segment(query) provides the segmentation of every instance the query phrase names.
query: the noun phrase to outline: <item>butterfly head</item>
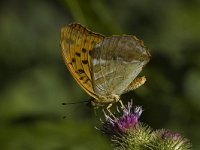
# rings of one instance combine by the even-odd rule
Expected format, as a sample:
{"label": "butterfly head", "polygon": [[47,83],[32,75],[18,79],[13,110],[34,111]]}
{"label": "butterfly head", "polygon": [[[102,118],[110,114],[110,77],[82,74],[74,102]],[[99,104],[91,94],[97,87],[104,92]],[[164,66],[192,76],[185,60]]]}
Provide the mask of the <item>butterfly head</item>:
{"label": "butterfly head", "polygon": [[93,99],[95,98],[91,99],[91,104],[92,106],[97,108],[101,106],[105,106],[110,104],[118,102],[120,100],[120,96],[115,94],[110,94],[112,95],[104,96],[99,96],[98,99]]}

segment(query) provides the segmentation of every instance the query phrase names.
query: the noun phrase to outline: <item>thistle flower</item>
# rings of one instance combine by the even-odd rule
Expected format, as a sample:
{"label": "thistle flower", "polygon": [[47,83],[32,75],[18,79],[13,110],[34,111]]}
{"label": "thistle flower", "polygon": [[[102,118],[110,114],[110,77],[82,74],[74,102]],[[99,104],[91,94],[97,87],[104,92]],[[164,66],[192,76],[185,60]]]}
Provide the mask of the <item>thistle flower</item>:
{"label": "thistle flower", "polygon": [[[126,107],[121,107],[121,114],[123,115],[116,117],[118,116],[111,115],[111,116],[104,113],[105,118],[106,118],[104,122],[102,122],[102,126],[100,130],[104,133],[108,134],[111,138],[112,144],[115,150],[136,150],[134,149],[140,150],[145,149],[146,145],[149,141],[151,134],[152,130],[147,126],[139,122],[139,118],[143,112],[142,107],[136,106],[132,112],[132,108],[133,110],[132,102],[129,102]],[[116,110],[120,113],[119,109]]]}
{"label": "thistle flower", "polygon": [[[104,111],[104,115],[106,119],[106,121],[105,122],[101,122],[103,123],[102,126],[101,131],[105,132],[103,133],[112,134],[124,133],[128,130],[135,127],[135,126],[138,122],[138,120],[143,110],[142,111],[142,107],[135,107],[134,111],[132,113],[132,102],[129,102],[127,106],[126,107],[122,107],[122,116],[121,116],[117,118],[116,116],[112,115],[107,115]],[[120,113],[119,109],[116,110]]]}
{"label": "thistle flower", "polygon": [[152,139],[154,139],[150,142],[149,146],[150,145],[151,149],[160,150],[160,149],[167,150],[190,150],[191,148],[191,144],[188,139],[185,138],[180,135],[179,133],[173,132],[169,130],[165,129],[160,129],[162,130],[157,130],[154,134]]}
{"label": "thistle flower", "polygon": [[109,135],[113,146],[115,150],[189,150],[191,149],[191,145],[189,141],[185,138],[184,138],[178,133],[173,132],[165,129],[154,131],[149,126],[144,124],[144,123],[139,122],[139,118],[143,112],[142,107],[135,107],[133,110],[132,102],[130,102],[125,106],[121,105],[124,106],[119,110],[117,107],[117,111],[122,114],[119,116],[114,115],[110,113],[110,115],[109,115],[104,112],[105,120],[106,121],[102,121],[102,125],[100,129],[103,133],[105,133]]}
{"label": "thistle flower", "polygon": [[163,139],[168,139],[166,138],[176,139],[180,139],[181,137],[181,135],[179,133],[173,132],[169,130],[164,129],[160,131],[161,133],[162,140]]}

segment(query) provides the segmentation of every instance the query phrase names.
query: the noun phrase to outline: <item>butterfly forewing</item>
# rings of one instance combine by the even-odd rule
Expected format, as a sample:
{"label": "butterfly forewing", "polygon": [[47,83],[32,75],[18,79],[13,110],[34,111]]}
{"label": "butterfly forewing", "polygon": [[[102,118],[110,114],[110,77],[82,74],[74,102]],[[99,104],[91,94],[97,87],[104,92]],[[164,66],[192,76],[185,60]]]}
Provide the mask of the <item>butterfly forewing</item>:
{"label": "butterfly forewing", "polygon": [[103,40],[104,36],[99,34],[94,33],[88,30],[84,27],[79,24],[71,24],[61,29],[61,39],[60,44],[61,42],[62,51],[65,63],[75,79],[84,90],[90,95],[95,98],[96,98],[96,94],[94,92],[91,79],[91,71],[90,67],[91,63],[91,52],[95,44],[98,43]]}

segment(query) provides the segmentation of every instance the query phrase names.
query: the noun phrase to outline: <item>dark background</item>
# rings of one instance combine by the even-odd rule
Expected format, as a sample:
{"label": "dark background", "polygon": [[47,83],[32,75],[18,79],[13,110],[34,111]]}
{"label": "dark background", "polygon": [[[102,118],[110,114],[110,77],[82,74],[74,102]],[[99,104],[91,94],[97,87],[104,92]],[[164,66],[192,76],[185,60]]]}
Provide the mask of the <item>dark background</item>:
{"label": "dark background", "polygon": [[[143,40],[149,49],[152,56],[150,63],[143,70],[141,75],[146,75],[147,79],[146,84],[133,92],[131,92],[122,97],[125,101],[133,99],[135,105],[142,105],[145,110],[141,117],[141,121],[147,123],[154,129],[167,128],[180,133],[191,140],[193,144],[193,149],[200,150],[200,144],[200,57],[200,1],[196,0],[170,0],[166,1],[154,0],[149,1],[143,0],[128,0],[124,1],[120,0],[116,1],[112,0],[82,0],[39,1],[21,0],[17,1],[11,0],[4,0],[0,2],[0,150],[66,150],[111,149],[108,139],[93,127],[98,125],[100,117],[96,117],[91,109],[84,104],[62,106],[61,102],[75,102],[89,99],[89,97],[77,84],[68,71],[63,61],[59,44],[60,28],[63,26],[73,22],[78,22],[86,26],[93,31],[99,32],[108,36],[115,34],[132,34]],[[62,119],[63,115],[67,118]]]}

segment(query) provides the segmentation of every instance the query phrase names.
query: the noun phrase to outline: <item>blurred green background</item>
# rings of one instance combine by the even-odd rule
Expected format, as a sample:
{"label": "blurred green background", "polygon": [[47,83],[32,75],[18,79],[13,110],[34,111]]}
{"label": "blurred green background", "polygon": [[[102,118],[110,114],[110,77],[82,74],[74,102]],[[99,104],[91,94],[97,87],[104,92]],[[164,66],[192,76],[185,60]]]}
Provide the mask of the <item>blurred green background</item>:
{"label": "blurred green background", "polygon": [[[146,84],[138,89],[123,96],[124,101],[133,99],[135,105],[142,105],[145,111],[141,117],[141,121],[147,123],[155,129],[166,128],[179,132],[192,141],[194,150],[200,150],[200,68],[200,0],[171,0],[167,1],[153,0],[149,1],[143,0],[128,0],[124,1],[104,0],[63,0],[57,1],[3,0],[0,3],[0,122],[0,150],[93,150],[111,149],[109,140],[94,128],[99,122],[99,118],[94,116],[94,111],[84,104],[62,106],[61,102],[72,102],[86,100],[90,98],[78,85],[71,76],[63,62],[59,45],[60,29],[63,26],[73,22],[78,22],[86,26],[93,31],[99,32],[108,36],[114,34],[133,34],[144,41],[146,46],[149,47],[152,58],[150,62],[143,70],[141,74],[146,75],[147,79]],[[65,119],[61,118],[66,115]]]}

